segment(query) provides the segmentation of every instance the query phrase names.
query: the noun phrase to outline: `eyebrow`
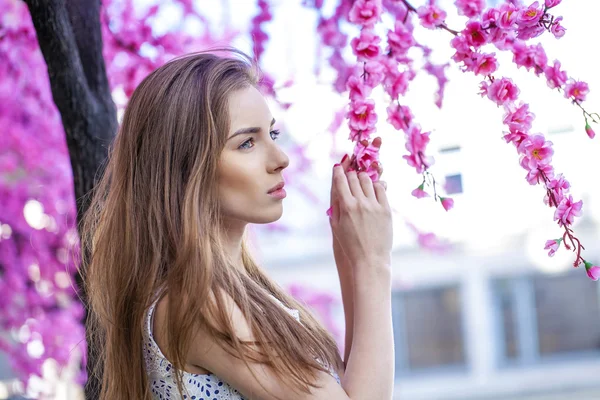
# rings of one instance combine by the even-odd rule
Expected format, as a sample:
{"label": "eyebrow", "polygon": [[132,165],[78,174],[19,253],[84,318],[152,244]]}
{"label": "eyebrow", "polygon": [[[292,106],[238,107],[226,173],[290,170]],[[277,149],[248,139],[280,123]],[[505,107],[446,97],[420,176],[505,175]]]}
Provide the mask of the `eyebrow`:
{"label": "eyebrow", "polygon": [[[242,134],[246,134],[250,133],[253,134],[257,133],[261,131],[261,127],[249,127],[245,128],[242,128],[238,130],[227,139],[227,140],[231,139],[236,136]],[[273,118],[270,125],[272,127],[275,123],[276,122],[275,118]]]}

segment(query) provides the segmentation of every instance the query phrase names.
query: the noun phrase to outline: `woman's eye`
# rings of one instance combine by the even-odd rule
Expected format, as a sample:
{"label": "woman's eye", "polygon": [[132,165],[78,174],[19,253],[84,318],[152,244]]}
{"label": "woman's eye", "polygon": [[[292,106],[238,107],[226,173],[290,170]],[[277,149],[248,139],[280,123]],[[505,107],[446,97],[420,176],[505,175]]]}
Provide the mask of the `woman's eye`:
{"label": "woman's eye", "polygon": [[253,147],[254,146],[253,139],[254,138],[249,138],[239,146],[239,149],[249,149]]}
{"label": "woman's eye", "polygon": [[273,140],[277,140],[280,134],[280,130],[272,130],[270,133],[271,137]]}

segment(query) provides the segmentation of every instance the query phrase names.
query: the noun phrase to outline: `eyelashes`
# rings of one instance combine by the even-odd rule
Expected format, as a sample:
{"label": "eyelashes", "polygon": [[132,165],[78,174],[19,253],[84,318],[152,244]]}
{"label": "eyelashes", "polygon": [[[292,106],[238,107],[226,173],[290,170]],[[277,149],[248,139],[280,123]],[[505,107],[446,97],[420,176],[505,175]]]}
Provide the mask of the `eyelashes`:
{"label": "eyelashes", "polygon": [[[245,150],[252,148],[255,144],[254,143],[255,139],[252,137],[242,143],[238,148],[238,149]],[[276,129],[275,130],[271,130],[269,133],[271,137],[274,141],[278,139],[281,133],[280,130]]]}
{"label": "eyelashes", "polygon": [[280,130],[276,129],[275,130],[271,130],[270,133],[271,137],[273,140],[277,140],[280,134],[281,134]]}

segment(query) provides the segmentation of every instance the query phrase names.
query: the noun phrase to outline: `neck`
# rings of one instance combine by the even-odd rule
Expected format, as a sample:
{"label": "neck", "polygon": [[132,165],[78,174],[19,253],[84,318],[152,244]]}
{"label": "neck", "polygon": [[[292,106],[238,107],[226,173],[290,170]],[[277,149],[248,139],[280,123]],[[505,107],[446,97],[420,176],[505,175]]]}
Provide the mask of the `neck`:
{"label": "neck", "polygon": [[242,271],[245,271],[242,260],[242,243],[247,223],[239,221],[226,220],[224,224],[223,234],[223,238],[222,238],[225,250],[230,259],[234,264],[234,266]]}

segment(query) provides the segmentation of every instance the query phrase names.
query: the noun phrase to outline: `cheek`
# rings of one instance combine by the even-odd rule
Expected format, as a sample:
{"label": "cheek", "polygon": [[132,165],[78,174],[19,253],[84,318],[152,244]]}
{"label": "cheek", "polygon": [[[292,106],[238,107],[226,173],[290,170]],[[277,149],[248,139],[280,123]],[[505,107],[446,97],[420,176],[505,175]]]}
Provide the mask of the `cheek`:
{"label": "cheek", "polygon": [[231,161],[223,164],[221,169],[219,185],[219,194],[222,205],[225,211],[233,211],[242,207],[256,196],[257,189],[256,176],[250,163],[233,162]]}

